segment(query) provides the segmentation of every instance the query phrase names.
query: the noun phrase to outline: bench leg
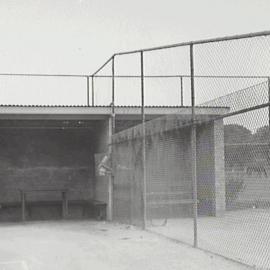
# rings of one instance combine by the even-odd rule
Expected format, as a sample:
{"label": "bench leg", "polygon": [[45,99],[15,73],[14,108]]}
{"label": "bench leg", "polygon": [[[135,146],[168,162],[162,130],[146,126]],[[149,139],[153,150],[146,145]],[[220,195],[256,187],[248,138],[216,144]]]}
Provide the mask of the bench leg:
{"label": "bench leg", "polygon": [[100,205],[99,205],[95,207],[96,216],[97,220],[105,220],[106,216],[106,206]]}
{"label": "bench leg", "polygon": [[62,218],[64,219],[68,217],[68,203],[67,196],[66,192],[62,192]]}
{"label": "bench leg", "polygon": [[21,204],[22,218],[23,223],[26,219],[26,214],[25,216],[26,211],[25,211],[26,209],[25,208],[26,196],[24,192],[22,190],[21,193]]}
{"label": "bench leg", "polygon": [[97,215],[97,220],[102,220],[102,207],[98,206],[96,207]]}

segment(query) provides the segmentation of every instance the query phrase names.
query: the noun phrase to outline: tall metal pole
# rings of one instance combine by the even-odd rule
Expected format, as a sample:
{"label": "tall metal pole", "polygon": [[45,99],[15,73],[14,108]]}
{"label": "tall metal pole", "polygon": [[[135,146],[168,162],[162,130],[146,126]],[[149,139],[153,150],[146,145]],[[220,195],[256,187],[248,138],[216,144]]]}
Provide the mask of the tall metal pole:
{"label": "tall metal pole", "polygon": [[181,94],[180,92],[181,98],[181,106],[183,106],[183,78],[181,75],[180,80],[180,86]]}
{"label": "tall metal pole", "polygon": [[141,107],[142,127],[142,220],[142,228],[145,229],[146,227],[147,215],[147,211],[146,190],[146,148],[145,127],[145,113],[144,88],[144,58],[143,51],[141,51],[140,54],[141,74]]}
{"label": "tall metal pole", "polygon": [[[270,102],[270,77],[269,76],[267,81],[268,83],[268,102]],[[270,105],[268,108],[268,130],[270,134]]]}
{"label": "tall metal pole", "polygon": [[89,76],[86,77],[87,85],[87,106],[90,106],[90,102],[89,91]]}
{"label": "tall metal pole", "polygon": [[91,84],[92,96],[91,94],[92,98],[92,106],[96,105],[95,104],[95,98],[94,83],[94,75],[92,75],[91,78]]}
{"label": "tall metal pole", "polygon": [[[113,55],[112,62],[112,94],[111,109],[112,109],[111,113],[111,117],[109,123],[110,127],[109,128],[109,152],[111,159],[111,168],[114,168],[114,153],[113,136],[115,132],[115,82],[115,68],[114,57]],[[109,178],[108,191],[108,197],[109,195],[108,202],[109,200],[108,207],[108,220],[111,221],[113,220],[113,206],[114,200],[113,202],[113,197],[114,189],[113,191],[114,179],[114,173],[113,170]]]}
{"label": "tall metal pole", "polygon": [[196,137],[195,108],[195,99],[194,78],[194,61],[193,48],[193,44],[191,44],[190,47],[190,58],[191,88],[191,100],[192,118],[191,139],[191,154],[192,172],[193,202],[193,213],[194,235],[194,247],[198,247],[198,242],[197,223],[198,210],[197,207],[197,180],[196,161],[197,157],[196,156]]}
{"label": "tall metal pole", "polygon": [[116,133],[115,132],[115,63],[114,59],[115,61],[115,56],[113,56],[112,59],[112,100],[111,104],[112,110],[112,134]]}

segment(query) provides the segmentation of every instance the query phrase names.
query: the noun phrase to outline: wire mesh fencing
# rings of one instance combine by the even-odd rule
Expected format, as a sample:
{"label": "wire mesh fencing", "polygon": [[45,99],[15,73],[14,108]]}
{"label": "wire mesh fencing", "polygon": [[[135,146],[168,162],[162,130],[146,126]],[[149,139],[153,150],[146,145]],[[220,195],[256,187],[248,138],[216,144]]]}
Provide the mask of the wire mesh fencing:
{"label": "wire mesh fencing", "polygon": [[[270,157],[269,128],[267,124],[252,130],[252,121],[258,121],[262,123],[268,118],[268,108],[260,109],[227,118],[215,118],[209,119],[209,111],[214,110],[222,115],[227,109],[221,109],[206,107],[202,112],[206,115],[197,116],[196,135],[196,169],[197,191],[197,235],[198,247],[242,262],[251,265],[268,268],[269,264],[268,252],[269,248],[270,195]],[[147,229],[174,239],[193,245],[194,241],[194,204],[192,180],[192,161],[191,136],[192,122],[190,116],[173,115],[149,121],[145,123],[146,135],[143,139],[141,125],[122,131],[114,136],[113,152],[114,168],[114,219],[129,224],[143,226],[143,215],[145,206],[146,216],[145,225]],[[146,197],[144,206],[143,179],[143,170],[145,170]],[[144,166],[142,156],[143,140],[145,140],[146,161]],[[250,126],[244,126],[249,121]]]}
{"label": "wire mesh fencing", "polygon": [[[268,254],[270,239],[270,99],[270,31],[253,34],[182,43],[115,54],[92,75],[8,74],[0,74],[1,97],[4,103],[10,103],[49,105],[61,105],[102,106],[110,107],[104,118],[111,109],[110,127],[107,132],[111,134],[108,156],[111,155],[109,190],[109,207],[114,220],[139,226],[154,232],[262,269],[270,269],[270,258]],[[115,106],[137,107],[125,110],[126,116],[116,114]],[[30,101],[24,97],[21,90],[26,89],[33,94]],[[142,112],[137,114],[139,106]]]}
{"label": "wire mesh fencing", "polygon": [[[216,215],[210,216],[199,213],[198,222],[198,241],[201,248],[209,250],[240,261],[250,265],[254,265],[260,268],[269,268],[269,258],[268,254],[269,246],[269,223],[270,213],[269,208],[270,204],[269,197],[270,192],[269,163],[269,139],[265,140],[265,136],[269,137],[268,127],[263,124],[266,118],[268,122],[268,109],[264,108],[230,117],[224,119],[224,131],[219,130],[217,136],[224,138],[224,176],[224,180],[216,175],[214,180],[215,184],[215,192],[209,196],[207,192],[209,188],[205,181],[206,176],[202,179],[202,183],[198,178],[198,196],[200,201],[198,204],[199,209],[205,198],[210,199],[219,197],[225,204]],[[253,123],[258,121],[263,125],[254,130]],[[204,155],[206,165],[210,160]]]}
{"label": "wire mesh fencing", "polygon": [[[169,106],[166,115],[159,117],[149,116],[147,121],[135,120],[120,131],[116,120],[116,132],[112,137],[112,150],[114,188],[113,199],[113,214],[115,220],[140,226],[158,234],[192,245],[249,265],[264,269],[270,268],[270,259],[268,254],[270,243],[270,139],[269,135],[270,111],[270,73],[269,66],[270,56],[269,52],[270,38],[268,34],[263,36],[250,36],[240,39],[234,38],[208,42],[183,44],[184,49],[177,50],[172,53],[174,48],[170,48],[169,57],[166,48],[134,52],[143,54],[144,60],[141,64],[141,99],[142,115],[144,115],[145,95],[153,102],[157,100],[154,89],[147,85],[145,75],[161,72],[167,76],[171,67],[173,71],[180,64],[181,86],[174,96],[164,88],[162,102],[169,105],[172,99],[180,102],[176,110],[170,111]],[[154,57],[158,50],[158,61]],[[177,64],[171,65],[177,59]]]}
{"label": "wire mesh fencing", "polygon": [[[223,162],[213,168],[214,178],[214,191],[208,193],[207,175],[201,179],[197,177],[198,191],[198,242],[200,247],[258,268],[268,269],[270,265],[268,253],[269,247],[269,220],[270,216],[269,205],[270,200],[269,177],[269,161],[268,157],[269,149],[269,77],[259,77],[263,74],[269,74],[269,67],[267,63],[269,56],[269,37],[254,39],[232,40],[215,44],[205,44],[198,47],[195,54],[203,59],[198,68],[198,72],[203,72],[208,75],[229,72],[240,75],[254,75],[253,78],[242,77],[242,86],[223,83],[224,87],[220,87],[218,92],[212,85],[196,89],[197,98],[203,101],[201,105],[216,106],[225,106],[229,108],[229,112],[223,116],[223,127],[216,130],[215,140],[218,144],[219,150],[215,155],[215,162],[221,161],[220,153],[223,153]],[[218,211],[210,216],[200,213],[200,208],[205,198],[214,200],[215,207]],[[204,155],[206,167],[209,163],[209,157]],[[214,99],[207,97],[208,93],[213,93]],[[222,137],[223,145],[222,147],[220,139]],[[201,170],[197,165],[197,171]],[[219,96],[215,96],[219,92]]]}

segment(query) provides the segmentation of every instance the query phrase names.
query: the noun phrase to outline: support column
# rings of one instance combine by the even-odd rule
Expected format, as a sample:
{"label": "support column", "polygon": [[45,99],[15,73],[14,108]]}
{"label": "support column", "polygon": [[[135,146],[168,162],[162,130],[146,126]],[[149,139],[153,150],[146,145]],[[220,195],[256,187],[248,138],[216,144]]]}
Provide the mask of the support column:
{"label": "support column", "polygon": [[[98,126],[96,131],[97,133],[97,137],[95,143],[95,153],[99,156],[98,161],[99,159],[99,163],[105,155],[109,158],[106,162],[106,166],[111,167],[112,147],[111,143],[112,141],[112,117],[108,117],[108,118],[100,122]],[[113,181],[113,177],[110,173],[103,176],[96,175],[95,192],[95,199],[101,201],[107,202],[106,217],[108,221],[112,220],[112,212],[113,208],[112,204],[113,200],[112,193]]]}
{"label": "support column", "polygon": [[215,120],[213,125],[214,145],[214,164],[215,164],[214,168],[215,172],[214,185],[214,200],[213,211],[215,216],[222,216],[224,213],[226,209],[226,196],[225,191],[226,187],[225,182],[225,173],[224,150],[224,128],[223,121],[222,119],[220,120]]}
{"label": "support column", "polygon": [[142,201],[142,229],[144,230],[146,229],[147,213],[146,188],[146,148],[145,127],[145,103],[144,82],[144,55],[142,50],[140,53],[141,79],[141,115],[142,125],[141,123],[142,131],[142,181],[141,185]]}
{"label": "support column", "polygon": [[224,133],[223,120],[221,119],[204,124],[197,128],[197,168],[198,190],[198,197],[199,203],[198,212],[203,215],[222,216],[226,208],[225,185],[225,176],[224,153]]}
{"label": "support column", "polygon": [[198,246],[197,227],[198,208],[197,191],[197,137],[196,139],[197,130],[196,121],[195,123],[196,117],[195,107],[196,103],[195,101],[194,72],[194,59],[193,44],[191,44],[190,47],[190,71],[191,93],[191,102],[192,116],[191,121],[192,119],[191,136],[191,156],[192,186],[193,208],[193,225],[194,239],[193,246],[196,247]]}
{"label": "support column", "polygon": [[[107,214],[107,219],[108,221],[112,221],[113,219],[113,181],[114,183],[113,174],[113,170],[112,173],[109,177],[108,175],[108,195]],[[112,136],[112,132],[113,126],[112,121],[114,121],[111,116],[108,121],[108,146],[109,144],[108,151],[109,155],[111,158],[111,168],[113,168],[113,153]]]}

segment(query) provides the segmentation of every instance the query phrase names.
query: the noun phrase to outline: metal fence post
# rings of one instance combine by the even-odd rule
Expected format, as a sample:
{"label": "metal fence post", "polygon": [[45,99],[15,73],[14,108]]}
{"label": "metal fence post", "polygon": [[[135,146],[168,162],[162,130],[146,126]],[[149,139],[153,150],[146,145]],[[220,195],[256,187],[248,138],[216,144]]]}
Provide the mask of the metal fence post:
{"label": "metal fence post", "polygon": [[[268,135],[269,138],[270,136],[270,104],[268,107],[268,132],[266,131]],[[267,78],[268,94],[268,103],[270,103],[270,77]],[[267,156],[267,160],[269,160],[270,154],[270,141],[268,144]]]}
{"label": "metal fence post", "polygon": [[183,78],[181,75],[180,80],[180,92],[181,90],[180,94],[181,98],[180,96],[181,100],[181,106],[183,106]]}
{"label": "metal fence post", "polygon": [[[268,77],[268,102],[270,102],[270,77]],[[268,123],[269,133],[270,131],[270,105],[268,108]]]}
{"label": "metal fence post", "polygon": [[89,76],[86,77],[87,85],[87,106],[90,106],[90,102],[89,91]]}
{"label": "metal fence post", "polygon": [[197,208],[197,181],[196,160],[196,137],[195,108],[195,99],[194,78],[194,61],[193,48],[193,44],[191,44],[190,47],[190,58],[191,88],[191,101],[192,117],[191,138],[191,152],[192,174],[193,206],[193,212],[194,234],[194,244],[193,242],[194,247],[198,247],[197,223],[197,217],[198,213]]}
{"label": "metal fence post", "polygon": [[[115,132],[115,69],[114,56],[113,55],[112,60],[112,96],[111,109],[112,109],[111,113],[111,117],[109,122],[110,126],[109,131],[109,137],[110,135],[109,142],[110,142],[109,151],[111,158],[111,168],[114,168],[114,163],[113,165],[114,159],[114,153],[113,136]],[[108,207],[109,211],[108,216],[109,221],[113,221],[113,208],[114,200],[113,202],[114,187],[113,189],[114,183],[114,173],[112,169],[112,172],[109,178],[108,191],[109,196],[108,200],[109,202]]]}
{"label": "metal fence post", "polygon": [[115,132],[115,63],[114,59],[115,61],[115,56],[113,56],[112,59],[112,100],[111,104],[112,110],[112,134],[116,133]]}
{"label": "metal fence post", "polygon": [[145,229],[146,227],[147,214],[146,211],[147,204],[146,197],[146,147],[145,128],[145,113],[144,88],[144,64],[143,51],[141,51],[140,54],[141,74],[141,107],[142,127],[142,175],[142,219],[143,217],[142,224],[142,228]]}
{"label": "metal fence post", "polygon": [[95,99],[94,101],[95,96],[94,85],[94,75],[92,75],[91,78],[91,84],[92,96],[91,94],[92,98],[92,106],[96,105],[95,104]]}

